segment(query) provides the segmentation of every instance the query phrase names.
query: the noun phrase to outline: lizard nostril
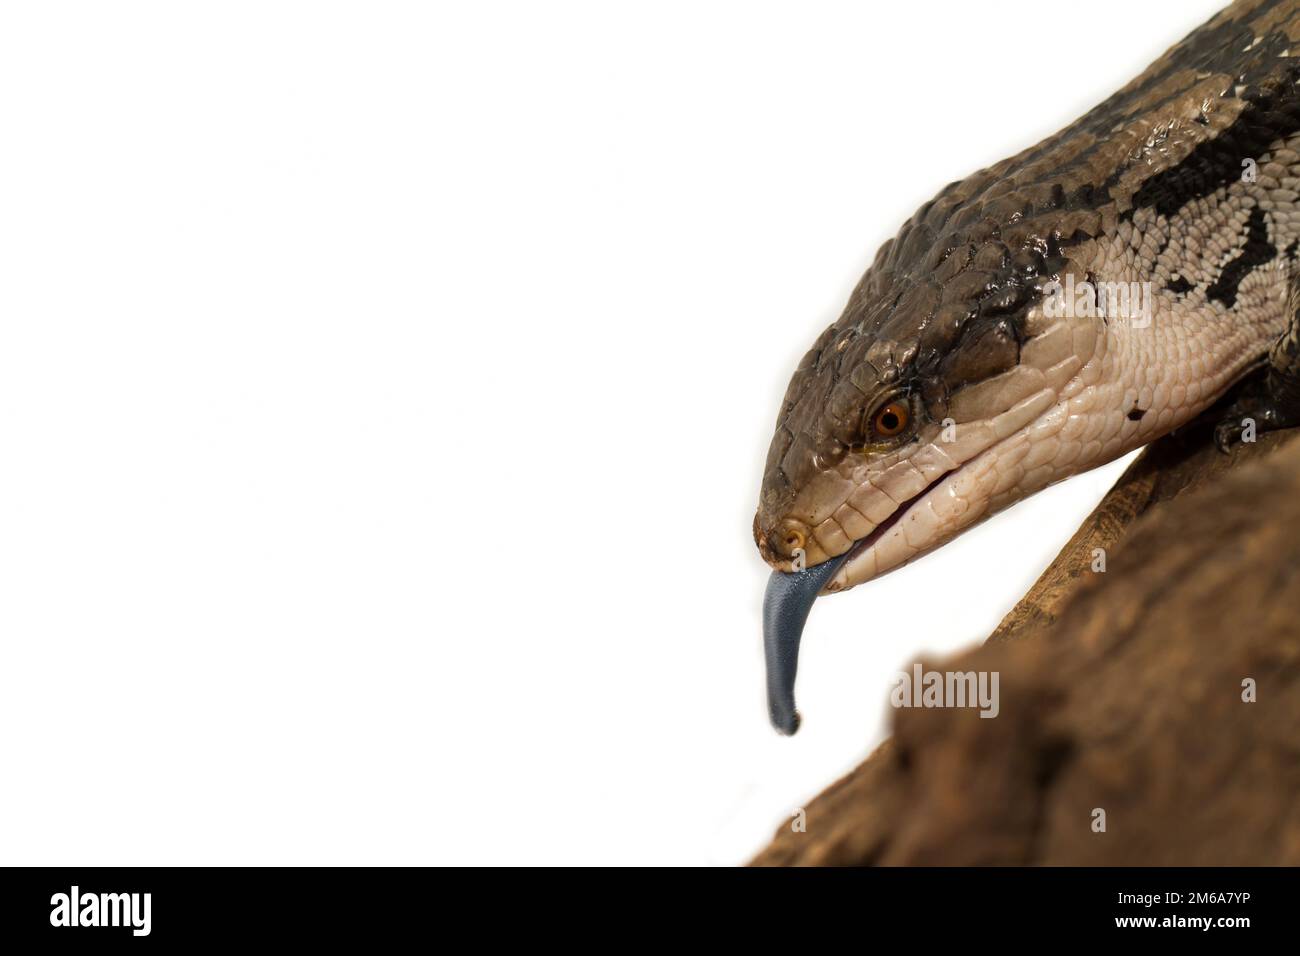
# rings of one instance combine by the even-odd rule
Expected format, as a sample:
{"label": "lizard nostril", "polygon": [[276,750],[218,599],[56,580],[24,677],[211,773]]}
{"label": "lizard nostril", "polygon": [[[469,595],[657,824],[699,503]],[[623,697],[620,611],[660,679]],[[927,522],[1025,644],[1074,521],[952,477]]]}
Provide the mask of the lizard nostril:
{"label": "lizard nostril", "polygon": [[785,519],[776,528],[764,529],[756,516],[754,527],[754,535],[755,541],[764,560],[774,564],[794,558],[796,553],[806,548],[808,537],[806,526],[794,519]]}
{"label": "lizard nostril", "polygon": [[795,552],[804,549],[807,541],[806,530],[800,525],[788,519],[773,535],[773,548],[787,557],[793,556]]}

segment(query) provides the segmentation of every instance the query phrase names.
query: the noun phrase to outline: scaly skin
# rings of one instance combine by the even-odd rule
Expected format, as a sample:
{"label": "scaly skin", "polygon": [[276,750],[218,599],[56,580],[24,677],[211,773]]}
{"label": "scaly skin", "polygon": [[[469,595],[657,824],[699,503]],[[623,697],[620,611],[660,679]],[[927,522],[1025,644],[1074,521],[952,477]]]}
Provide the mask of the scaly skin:
{"label": "scaly skin", "polygon": [[[982,519],[1054,482],[1103,464],[1190,421],[1264,360],[1290,324],[1286,287],[1300,231],[1300,3],[1247,0],[1224,11],[1171,50],[1120,92],[1044,143],[946,188],[882,248],[839,319],[819,337],[790,382],[770,450],[754,530],[761,554],[774,567],[788,572],[797,547],[810,567],[855,549],[826,590],[843,590],[900,567]],[[1075,282],[1151,282],[1151,325],[1115,319],[1045,316],[1042,288],[1072,276]],[[904,435],[878,442],[863,422],[881,402],[901,391],[910,396],[912,421]],[[1253,162],[1254,182],[1243,181],[1246,160]]]}
{"label": "scaly skin", "polygon": [[[1194,419],[1272,357],[1268,376],[1241,393],[1218,435],[1229,441],[1248,415],[1264,430],[1300,421],[1296,262],[1300,225],[1300,0],[1241,0],[1188,36],[1127,86],[1064,130],[1028,150],[945,188],[917,212],[879,252],[838,320],[817,339],[790,381],[767,460],[753,532],[762,557],[776,569],[764,608],[773,724],[788,734],[798,726],[792,694],[800,628],[818,588],[838,592],[880,576],[938,547],[973,524],[1057,481],[1102,465]],[[1149,315],[1108,314],[1053,317],[1048,290],[1084,283],[1149,283]],[[905,426],[894,435],[882,413],[902,408]],[[828,564],[813,579],[785,573]]]}

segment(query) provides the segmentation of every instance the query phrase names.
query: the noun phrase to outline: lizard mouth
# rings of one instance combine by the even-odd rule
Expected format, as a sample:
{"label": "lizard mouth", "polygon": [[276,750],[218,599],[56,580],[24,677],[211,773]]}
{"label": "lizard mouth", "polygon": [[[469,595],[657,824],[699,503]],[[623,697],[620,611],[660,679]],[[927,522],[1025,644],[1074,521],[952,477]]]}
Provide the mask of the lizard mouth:
{"label": "lizard mouth", "polygon": [[[942,484],[950,480],[961,470],[960,466],[939,476],[917,494],[901,503],[889,516],[882,521],[868,534],[854,542],[846,553],[839,558],[841,568],[847,571],[854,560],[864,554],[895,527],[903,521],[911,510]],[[839,575],[834,575],[825,585],[822,594],[836,593],[847,589],[839,580]]]}
{"label": "lizard mouth", "polygon": [[843,590],[843,585],[837,587],[838,573],[870,548],[902,520],[910,510],[956,472],[959,468],[939,476],[919,493],[906,501],[867,535],[857,541],[843,554],[801,571],[789,572],[773,570],[764,595],[763,624],[769,719],[776,730],[783,735],[792,735],[799,729],[800,717],[795,704],[794,687],[802,634],[809,612],[819,594]]}

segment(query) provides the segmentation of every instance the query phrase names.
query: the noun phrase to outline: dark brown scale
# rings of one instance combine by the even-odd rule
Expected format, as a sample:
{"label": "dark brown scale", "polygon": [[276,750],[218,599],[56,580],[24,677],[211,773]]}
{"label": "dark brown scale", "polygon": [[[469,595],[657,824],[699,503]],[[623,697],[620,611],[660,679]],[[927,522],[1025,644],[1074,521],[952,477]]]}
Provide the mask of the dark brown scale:
{"label": "dark brown scale", "polygon": [[1241,252],[1224,266],[1219,278],[1205,291],[1208,299],[1220,301],[1230,309],[1235,303],[1238,288],[1246,276],[1257,267],[1273,260],[1277,254],[1277,248],[1269,241],[1263,210],[1256,206],[1251,212],[1247,224],[1247,241]]}

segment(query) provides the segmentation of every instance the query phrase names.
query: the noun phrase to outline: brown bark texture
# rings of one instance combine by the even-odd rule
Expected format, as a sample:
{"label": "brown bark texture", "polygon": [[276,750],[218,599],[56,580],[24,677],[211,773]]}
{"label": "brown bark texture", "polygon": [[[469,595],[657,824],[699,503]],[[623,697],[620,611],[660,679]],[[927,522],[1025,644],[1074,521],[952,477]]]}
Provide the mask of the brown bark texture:
{"label": "brown bark texture", "polygon": [[[999,673],[999,714],[987,720],[974,708],[898,708],[892,737],[855,770],[808,804],[803,832],[782,827],[754,865],[1300,865],[1300,442],[1295,431],[1267,435],[1224,456],[1202,432],[1161,439],[1139,457],[984,645],[950,660],[922,662],[930,670]],[[1105,572],[1093,571],[1098,549],[1105,551]]]}

